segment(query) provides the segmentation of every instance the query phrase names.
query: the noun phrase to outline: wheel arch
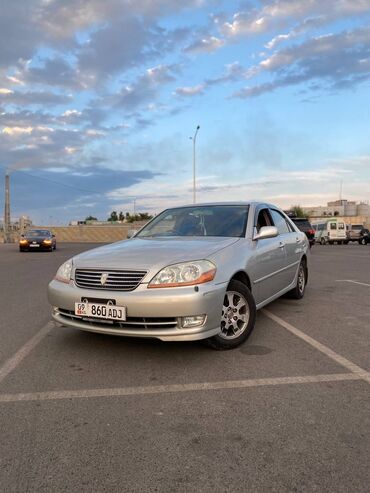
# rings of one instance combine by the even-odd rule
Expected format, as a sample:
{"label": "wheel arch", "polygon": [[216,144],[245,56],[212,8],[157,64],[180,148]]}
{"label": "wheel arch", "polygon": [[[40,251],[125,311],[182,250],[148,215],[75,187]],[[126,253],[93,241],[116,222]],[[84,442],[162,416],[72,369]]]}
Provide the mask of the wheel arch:
{"label": "wheel arch", "polygon": [[250,292],[252,292],[252,287],[250,279],[248,275],[245,271],[241,270],[235,273],[234,273],[229,282],[229,283],[234,280],[241,282],[247,286]]}
{"label": "wheel arch", "polygon": [[301,259],[301,262],[304,262],[305,268],[305,273],[306,283],[307,285],[308,279],[308,260],[306,255],[304,254]]}

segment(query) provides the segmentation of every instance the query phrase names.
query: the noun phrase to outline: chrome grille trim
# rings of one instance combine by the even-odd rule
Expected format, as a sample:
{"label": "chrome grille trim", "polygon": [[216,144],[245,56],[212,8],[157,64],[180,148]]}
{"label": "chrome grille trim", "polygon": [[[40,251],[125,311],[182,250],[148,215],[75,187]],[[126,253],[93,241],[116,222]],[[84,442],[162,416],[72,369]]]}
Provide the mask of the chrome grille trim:
{"label": "chrome grille trim", "polygon": [[[75,274],[75,282],[77,286],[88,289],[131,291],[137,287],[148,272],[144,270],[136,271],[127,270],[93,269],[76,269]],[[101,284],[100,279],[103,273],[108,275],[105,283]]]}
{"label": "chrome grille trim", "polygon": [[178,327],[178,322],[177,318],[170,318],[132,317],[128,317],[126,321],[118,321],[108,320],[90,317],[83,317],[75,315],[73,311],[59,308],[57,310],[61,317],[78,321],[87,325],[98,326],[101,324],[107,324],[111,327],[119,329],[145,330],[168,329],[172,329]]}

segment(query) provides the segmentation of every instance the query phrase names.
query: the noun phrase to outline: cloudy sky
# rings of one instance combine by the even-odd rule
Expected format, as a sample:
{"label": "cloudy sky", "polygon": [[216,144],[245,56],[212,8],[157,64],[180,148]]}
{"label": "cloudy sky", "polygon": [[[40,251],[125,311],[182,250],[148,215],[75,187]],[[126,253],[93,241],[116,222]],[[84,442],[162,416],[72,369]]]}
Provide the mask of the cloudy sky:
{"label": "cloudy sky", "polygon": [[115,0],[2,0],[0,27],[0,212],[4,211],[4,171],[11,170],[12,217],[27,213],[37,223],[65,223],[92,214],[104,220],[112,210],[133,211],[135,200],[136,210],[158,212],[165,207],[192,202],[192,142],[189,138],[200,124],[196,143],[198,201],[265,199],[286,208],[293,204],[318,205],[337,198],[343,180],[343,197],[359,201],[370,200],[370,0]]}

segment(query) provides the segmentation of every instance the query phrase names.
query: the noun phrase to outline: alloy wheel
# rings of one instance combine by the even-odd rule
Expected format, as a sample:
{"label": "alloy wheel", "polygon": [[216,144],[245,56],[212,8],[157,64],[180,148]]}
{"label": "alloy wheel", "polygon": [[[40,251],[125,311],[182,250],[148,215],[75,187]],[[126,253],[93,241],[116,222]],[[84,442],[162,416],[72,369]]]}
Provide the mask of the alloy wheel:
{"label": "alloy wheel", "polygon": [[235,291],[227,291],[224,298],[224,302],[222,310],[221,325],[221,331],[219,335],[222,338],[228,340],[238,338],[246,329],[249,321],[250,313],[249,306],[247,300],[239,293]]}

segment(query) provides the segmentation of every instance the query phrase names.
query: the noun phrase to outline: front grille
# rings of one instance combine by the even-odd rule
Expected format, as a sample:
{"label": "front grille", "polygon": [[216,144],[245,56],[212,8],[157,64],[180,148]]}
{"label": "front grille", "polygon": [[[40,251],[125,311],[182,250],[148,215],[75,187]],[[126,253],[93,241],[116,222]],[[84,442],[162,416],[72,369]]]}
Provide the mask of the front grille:
{"label": "front grille", "polygon": [[72,311],[58,308],[58,311],[62,318],[82,322],[92,326],[107,325],[112,328],[122,329],[141,330],[172,329],[177,327],[177,318],[161,317],[127,317],[127,321],[118,321],[89,317],[82,317],[77,315]]}
{"label": "front grille", "polygon": [[83,288],[92,289],[127,291],[132,291],[138,286],[146,274],[148,272],[143,270],[139,271],[123,270],[107,270],[85,269],[76,269],[75,274],[75,281],[76,285]]}

